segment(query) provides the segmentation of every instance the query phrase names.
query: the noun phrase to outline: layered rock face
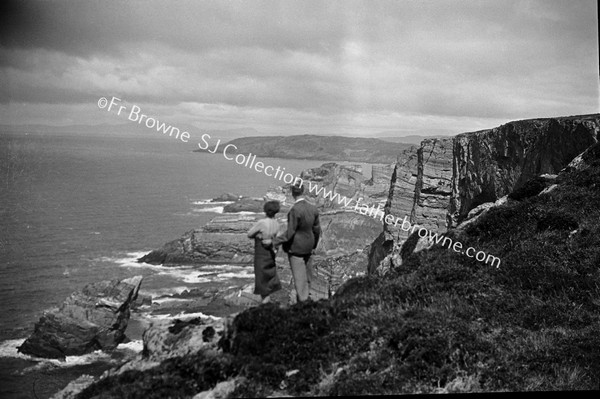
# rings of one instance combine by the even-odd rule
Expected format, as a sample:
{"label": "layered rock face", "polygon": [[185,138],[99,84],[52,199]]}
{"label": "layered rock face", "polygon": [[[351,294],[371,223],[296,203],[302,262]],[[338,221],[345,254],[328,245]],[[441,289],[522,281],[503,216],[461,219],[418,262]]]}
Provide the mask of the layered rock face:
{"label": "layered rock face", "polygon": [[[361,165],[342,165],[335,163],[325,163],[319,167],[306,170],[301,173],[300,177],[304,180],[305,190],[305,194],[312,199],[317,206],[328,209],[332,209],[344,207],[345,202],[336,199],[332,201],[331,197],[324,198],[323,191],[336,193],[352,201],[348,202],[354,205],[359,198],[363,198],[363,202],[368,202],[376,203],[386,200],[389,190],[389,184],[393,171],[393,164],[385,165],[386,164],[373,165],[371,177],[367,178],[363,173]],[[308,182],[312,183],[322,190],[317,196],[316,190],[310,191]],[[291,202],[291,195],[287,200]]]}
{"label": "layered rock face", "polygon": [[46,312],[35,325],[33,334],[17,349],[22,353],[40,357],[57,358],[88,353],[100,349],[109,350],[113,349],[125,339],[125,333],[130,315],[130,306],[136,299],[142,280],[141,275],[121,281],[104,281],[87,285],[81,290],[71,294],[59,308]]}
{"label": "layered rock face", "polygon": [[470,210],[486,202],[493,202],[520,187],[529,180],[541,174],[556,174],[580,153],[598,141],[598,133],[600,129],[600,116],[596,114],[561,118],[536,119],[511,122],[493,129],[476,132],[460,134],[454,138],[453,151],[454,155],[452,189],[448,219],[449,228],[458,225],[468,214]]}
{"label": "layered rock face", "polygon": [[[432,139],[423,141],[419,147],[414,147],[400,154],[390,182],[389,194],[385,208],[385,214],[402,219],[406,216],[410,223],[425,227],[431,231],[440,231],[446,228],[445,221],[451,189],[452,163],[452,150],[451,139]],[[384,224],[384,232],[387,239],[404,239],[408,236],[401,228],[400,224]]]}
{"label": "layered rock face", "polygon": [[452,166],[452,139],[427,139],[420,144],[402,152],[399,156],[391,177],[388,197],[384,210],[385,215],[392,215],[394,220],[400,219],[400,223],[383,223],[383,231],[371,246],[368,269],[371,272],[377,268],[383,259],[408,238],[409,233],[402,229],[402,221],[406,219],[412,225],[418,225],[434,232],[444,231],[446,227],[446,218],[451,190]]}
{"label": "layered rock face", "polygon": [[451,190],[452,170],[452,148],[450,139],[423,140],[417,154],[417,181],[415,185],[413,206],[411,212],[411,222],[426,228],[430,231],[442,231],[446,229],[446,217]]}

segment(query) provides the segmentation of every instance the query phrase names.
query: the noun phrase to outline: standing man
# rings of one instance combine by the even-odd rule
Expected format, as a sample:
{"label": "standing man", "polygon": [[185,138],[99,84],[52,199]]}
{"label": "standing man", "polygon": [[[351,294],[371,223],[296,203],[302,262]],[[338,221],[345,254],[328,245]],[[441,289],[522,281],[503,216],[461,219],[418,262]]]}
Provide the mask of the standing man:
{"label": "standing man", "polygon": [[283,250],[288,253],[288,257],[294,281],[297,294],[297,298],[299,302],[308,300],[312,275],[312,270],[311,255],[317,246],[321,233],[318,209],[304,198],[304,186],[301,184],[292,186],[291,191],[293,197],[295,201],[287,216],[287,229],[284,235],[273,240],[274,245],[282,244]]}

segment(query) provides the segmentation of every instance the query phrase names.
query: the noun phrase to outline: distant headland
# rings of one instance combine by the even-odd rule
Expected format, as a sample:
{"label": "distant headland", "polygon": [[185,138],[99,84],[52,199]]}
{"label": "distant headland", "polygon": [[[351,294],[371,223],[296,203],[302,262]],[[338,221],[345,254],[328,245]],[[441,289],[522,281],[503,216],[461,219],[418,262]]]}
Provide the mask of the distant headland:
{"label": "distant headland", "polygon": [[[243,152],[255,154],[260,157],[268,157],[290,159],[307,159],[337,161],[364,162],[369,163],[394,163],[400,151],[410,148],[414,144],[402,143],[394,143],[376,138],[369,138],[334,136],[304,135],[294,136],[269,136],[247,137],[233,139],[227,143],[232,144]],[[199,149],[194,152],[208,152]]]}

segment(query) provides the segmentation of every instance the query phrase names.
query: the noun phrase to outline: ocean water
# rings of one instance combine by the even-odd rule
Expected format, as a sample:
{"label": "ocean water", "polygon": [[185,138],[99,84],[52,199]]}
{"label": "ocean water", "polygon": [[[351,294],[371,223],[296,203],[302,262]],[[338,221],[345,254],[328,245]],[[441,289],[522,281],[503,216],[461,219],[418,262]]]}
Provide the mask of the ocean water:
{"label": "ocean water", "polygon": [[[44,310],[58,305],[72,292],[91,282],[144,275],[141,292],[157,296],[182,291],[189,288],[252,282],[253,274],[247,268],[230,265],[213,265],[201,269],[189,266],[170,268],[136,263],[138,257],[193,228],[201,226],[222,211],[223,204],[208,203],[207,199],[229,192],[252,196],[262,196],[268,188],[283,183],[227,160],[220,154],[193,153],[194,145],[159,136],[116,137],[87,135],[83,132],[75,135],[0,133],[0,398],[47,398],[81,374],[96,375],[141,349],[139,336],[110,355],[100,352],[61,361],[37,359],[18,354],[16,349],[30,333]],[[297,173],[306,168],[318,166],[324,162],[266,158],[265,163],[286,168],[286,172]]]}

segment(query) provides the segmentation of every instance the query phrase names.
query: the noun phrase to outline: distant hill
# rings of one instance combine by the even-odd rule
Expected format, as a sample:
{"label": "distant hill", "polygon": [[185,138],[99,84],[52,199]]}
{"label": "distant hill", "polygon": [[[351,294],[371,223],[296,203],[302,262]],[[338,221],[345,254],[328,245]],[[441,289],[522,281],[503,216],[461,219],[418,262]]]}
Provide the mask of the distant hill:
{"label": "distant hill", "polygon": [[453,137],[449,135],[434,135],[430,136],[412,135],[408,136],[399,137],[393,136],[381,136],[376,138],[381,140],[395,143],[399,143],[416,145],[420,145],[421,142],[426,139],[439,139]]}
{"label": "distant hill", "polygon": [[[226,144],[235,144],[238,153],[251,153],[261,157],[326,160],[331,161],[343,161],[377,163],[393,163],[401,151],[410,148],[413,144],[395,143],[391,145],[389,141],[373,138],[366,138],[335,136],[301,135],[294,136],[267,136],[238,138],[230,141]],[[233,150],[228,150],[228,154],[235,154]],[[225,145],[221,144],[221,151]]]}

